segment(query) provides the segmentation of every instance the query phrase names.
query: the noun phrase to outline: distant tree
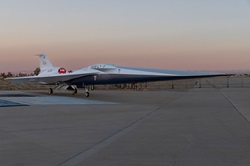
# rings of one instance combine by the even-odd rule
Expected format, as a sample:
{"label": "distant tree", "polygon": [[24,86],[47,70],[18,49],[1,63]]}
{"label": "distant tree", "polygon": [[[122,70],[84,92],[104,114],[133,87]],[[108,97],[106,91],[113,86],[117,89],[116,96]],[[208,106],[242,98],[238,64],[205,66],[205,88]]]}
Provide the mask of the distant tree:
{"label": "distant tree", "polygon": [[20,73],[15,76],[19,77],[28,76],[28,74],[24,73]]}
{"label": "distant tree", "polygon": [[34,70],[34,74],[37,75],[40,73],[40,68],[38,67]]}
{"label": "distant tree", "polygon": [[8,72],[7,75],[7,77],[13,77],[13,74],[10,72]]}
{"label": "distant tree", "polygon": [[5,73],[1,73],[1,77],[4,78],[6,78],[7,77]]}

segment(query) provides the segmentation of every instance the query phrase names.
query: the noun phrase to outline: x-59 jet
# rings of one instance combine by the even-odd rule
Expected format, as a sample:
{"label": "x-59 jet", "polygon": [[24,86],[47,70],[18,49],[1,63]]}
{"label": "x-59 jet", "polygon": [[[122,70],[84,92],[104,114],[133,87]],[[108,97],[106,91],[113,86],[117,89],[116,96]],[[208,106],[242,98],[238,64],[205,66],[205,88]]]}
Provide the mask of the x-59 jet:
{"label": "x-59 jet", "polygon": [[11,78],[6,78],[13,83],[37,83],[49,85],[55,85],[55,88],[49,88],[49,94],[53,93],[54,89],[59,87],[66,86],[68,87],[65,89],[70,89],[74,91],[73,94],[77,94],[77,88],[84,88],[86,97],[89,97],[89,87],[93,87],[94,85],[109,84],[121,84],[130,83],[149,82],[158,81],[175,80],[196,78],[209,77],[225,76],[229,76],[229,74],[221,73],[201,72],[197,72],[174,70],[151,69],[149,68],[138,68],[121,66],[117,66],[109,64],[95,64],[79,70],[72,72],[68,72],[65,68],[61,67],[54,67],[45,54],[39,54],[40,60],[40,74],[36,76],[19,77]]}

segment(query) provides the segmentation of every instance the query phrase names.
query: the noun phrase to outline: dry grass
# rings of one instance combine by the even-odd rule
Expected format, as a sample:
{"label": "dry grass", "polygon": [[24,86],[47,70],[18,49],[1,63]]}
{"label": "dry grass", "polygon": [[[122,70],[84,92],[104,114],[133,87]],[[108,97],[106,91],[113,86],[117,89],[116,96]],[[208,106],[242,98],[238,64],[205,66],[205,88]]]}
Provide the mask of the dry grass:
{"label": "dry grass", "polygon": [[34,84],[36,83],[28,84],[11,84],[11,82],[7,80],[5,80],[2,78],[0,78],[0,90],[44,90],[49,88],[50,87],[46,85]]}

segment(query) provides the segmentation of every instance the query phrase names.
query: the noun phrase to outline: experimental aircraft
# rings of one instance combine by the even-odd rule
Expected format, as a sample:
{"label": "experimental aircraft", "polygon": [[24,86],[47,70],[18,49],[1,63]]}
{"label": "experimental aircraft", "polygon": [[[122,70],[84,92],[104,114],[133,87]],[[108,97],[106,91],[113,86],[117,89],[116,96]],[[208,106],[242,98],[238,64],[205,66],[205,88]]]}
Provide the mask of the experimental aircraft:
{"label": "experimental aircraft", "polygon": [[56,88],[66,86],[66,90],[73,90],[73,94],[77,94],[77,88],[84,88],[86,97],[89,97],[89,91],[91,86],[92,91],[94,85],[107,84],[119,84],[132,83],[147,82],[160,81],[173,80],[186,79],[207,77],[228,76],[228,74],[222,73],[199,72],[172,70],[153,69],[147,68],[139,68],[120,66],[116,66],[112,64],[95,64],[79,70],[72,72],[68,72],[65,68],[61,67],[54,67],[45,54],[37,54],[40,58],[40,73],[36,76],[17,77],[11,78],[6,78],[13,83],[37,83],[49,85],[54,85],[54,87],[49,89],[49,94],[52,94]]}

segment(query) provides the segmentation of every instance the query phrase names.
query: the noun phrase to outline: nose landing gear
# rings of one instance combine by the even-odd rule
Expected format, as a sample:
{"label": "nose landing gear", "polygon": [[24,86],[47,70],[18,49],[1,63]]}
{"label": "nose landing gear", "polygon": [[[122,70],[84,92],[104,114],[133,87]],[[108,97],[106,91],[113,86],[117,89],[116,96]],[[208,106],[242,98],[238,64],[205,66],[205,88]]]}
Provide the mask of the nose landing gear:
{"label": "nose landing gear", "polygon": [[89,97],[90,93],[89,92],[89,87],[87,86],[85,86],[84,90],[85,88],[85,96],[88,97]]}
{"label": "nose landing gear", "polygon": [[90,93],[89,92],[85,92],[85,96],[88,97],[89,97]]}

